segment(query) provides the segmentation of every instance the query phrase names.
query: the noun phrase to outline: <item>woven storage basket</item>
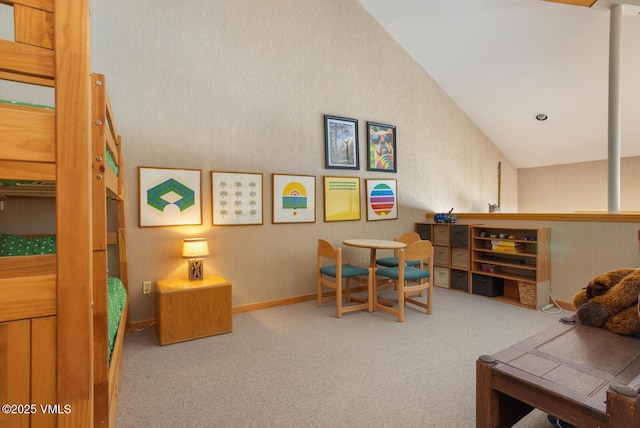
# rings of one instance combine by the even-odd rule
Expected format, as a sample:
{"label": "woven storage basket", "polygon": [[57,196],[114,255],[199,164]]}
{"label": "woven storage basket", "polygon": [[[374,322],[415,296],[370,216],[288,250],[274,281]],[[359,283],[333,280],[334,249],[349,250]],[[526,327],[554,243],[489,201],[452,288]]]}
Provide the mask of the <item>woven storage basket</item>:
{"label": "woven storage basket", "polygon": [[518,284],[520,303],[527,306],[534,307],[535,309],[537,302],[537,284],[530,282],[519,281]]}

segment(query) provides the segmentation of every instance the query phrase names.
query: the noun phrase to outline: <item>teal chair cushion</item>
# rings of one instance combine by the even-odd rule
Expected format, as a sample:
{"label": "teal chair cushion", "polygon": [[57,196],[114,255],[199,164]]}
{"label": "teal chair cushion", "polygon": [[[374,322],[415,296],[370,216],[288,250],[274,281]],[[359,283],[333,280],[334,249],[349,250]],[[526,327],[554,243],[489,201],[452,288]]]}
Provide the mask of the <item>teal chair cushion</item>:
{"label": "teal chair cushion", "polygon": [[[431,275],[428,271],[411,267],[405,267],[405,280],[416,280],[424,278],[427,278]],[[399,267],[391,267],[387,268],[378,269],[375,274],[379,275],[384,276],[395,279],[398,279],[399,275]]]}
{"label": "teal chair cushion", "polygon": [[[381,258],[376,260],[376,264],[379,265],[389,267],[394,267],[398,266],[398,257],[388,257],[386,258]],[[405,262],[409,266],[419,266],[420,262],[416,260],[410,260]]]}
{"label": "teal chair cushion", "polygon": [[[342,277],[351,277],[364,275],[368,275],[368,270],[363,268],[351,265],[345,264],[342,267]],[[336,277],[336,273],[337,267],[336,265],[331,265],[329,266],[324,266],[319,269],[321,273],[332,277]]]}

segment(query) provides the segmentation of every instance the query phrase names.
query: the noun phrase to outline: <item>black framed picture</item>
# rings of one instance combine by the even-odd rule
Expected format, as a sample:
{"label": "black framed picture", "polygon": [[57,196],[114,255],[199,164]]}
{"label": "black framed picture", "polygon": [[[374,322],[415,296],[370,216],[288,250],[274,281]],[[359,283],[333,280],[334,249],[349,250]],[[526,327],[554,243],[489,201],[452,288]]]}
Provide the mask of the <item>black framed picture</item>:
{"label": "black framed picture", "polygon": [[358,134],[358,123],[357,119],[346,118],[326,115],[324,116],[325,126],[325,168],[330,169],[359,169]]}
{"label": "black framed picture", "polygon": [[372,122],[367,122],[368,147],[367,168],[369,171],[392,172],[397,172],[397,158],[396,135],[396,126]]}

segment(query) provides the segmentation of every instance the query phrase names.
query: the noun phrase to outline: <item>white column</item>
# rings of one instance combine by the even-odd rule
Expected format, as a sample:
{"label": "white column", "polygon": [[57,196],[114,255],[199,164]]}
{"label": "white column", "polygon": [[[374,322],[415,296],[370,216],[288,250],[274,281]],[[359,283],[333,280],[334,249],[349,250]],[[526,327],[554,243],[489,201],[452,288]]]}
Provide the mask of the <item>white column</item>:
{"label": "white column", "polygon": [[610,214],[619,213],[620,209],[620,162],[621,118],[621,50],[622,28],[622,18],[623,6],[619,4],[611,6],[610,13],[609,67],[609,96],[608,119],[608,211]]}

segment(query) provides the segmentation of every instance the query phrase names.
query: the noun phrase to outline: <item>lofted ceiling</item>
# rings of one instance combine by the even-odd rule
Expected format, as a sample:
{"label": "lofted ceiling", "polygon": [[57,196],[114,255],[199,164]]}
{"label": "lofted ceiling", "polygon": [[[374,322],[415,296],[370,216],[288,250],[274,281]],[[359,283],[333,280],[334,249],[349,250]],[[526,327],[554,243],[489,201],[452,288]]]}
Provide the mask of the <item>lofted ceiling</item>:
{"label": "lofted ceiling", "polygon": [[[516,168],[524,168],[607,159],[608,135],[608,93],[610,12],[607,5],[619,0],[599,0],[593,7],[584,7],[595,0],[466,0],[358,0],[362,5],[380,24],[424,69],[503,153]],[[640,18],[637,6],[625,6],[622,22],[621,63],[621,139],[620,152],[622,157],[640,156]],[[535,116],[541,113],[548,115],[547,121],[538,121]],[[620,0],[639,5],[640,0]]]}

